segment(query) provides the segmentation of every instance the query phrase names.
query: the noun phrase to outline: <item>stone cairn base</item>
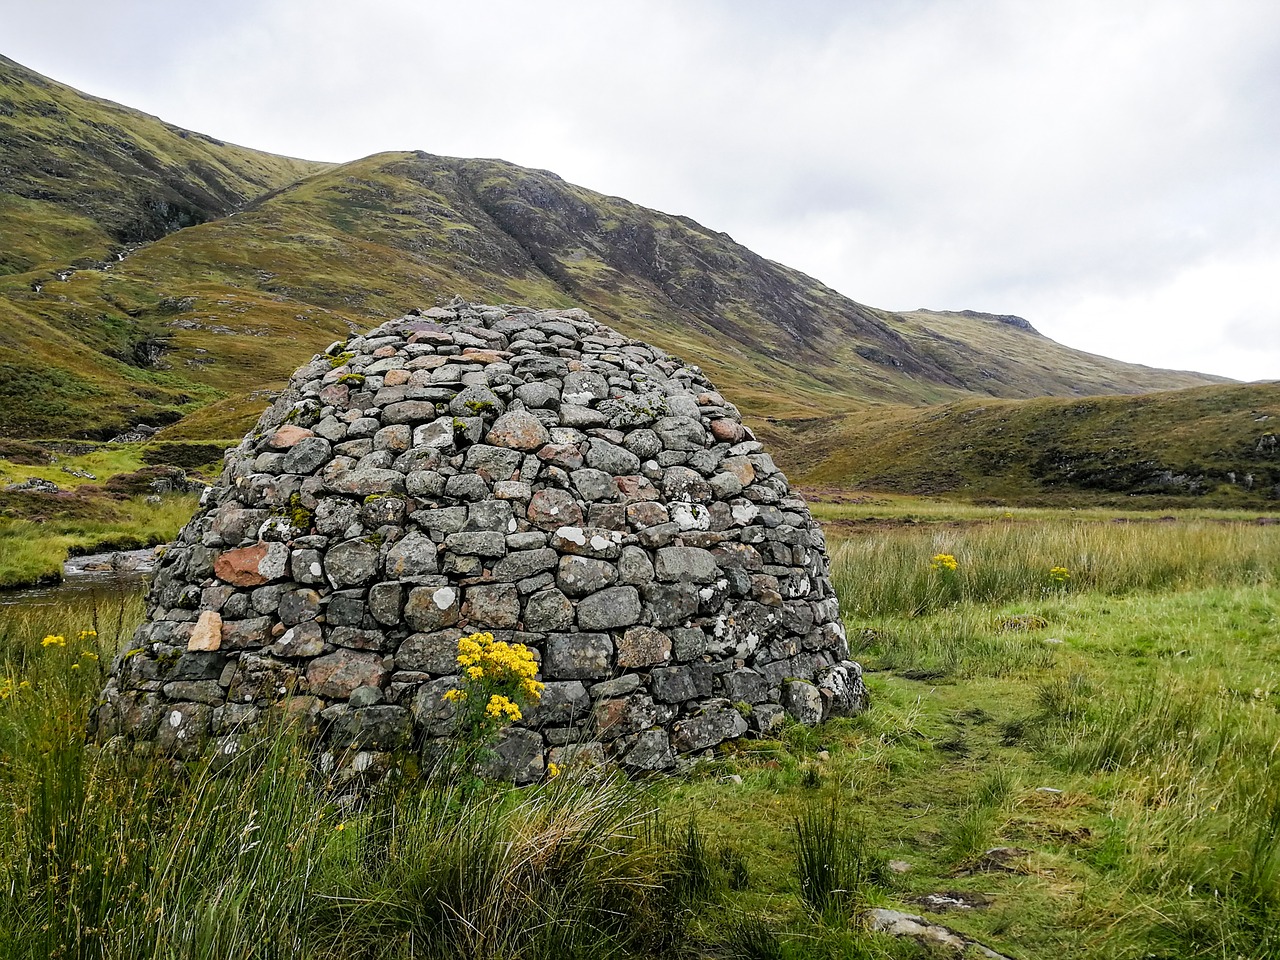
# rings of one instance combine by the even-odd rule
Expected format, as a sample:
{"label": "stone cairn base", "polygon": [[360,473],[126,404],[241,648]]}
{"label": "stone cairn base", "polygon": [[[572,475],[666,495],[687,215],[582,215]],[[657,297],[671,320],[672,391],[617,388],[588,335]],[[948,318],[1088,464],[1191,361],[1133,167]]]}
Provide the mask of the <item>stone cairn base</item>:
{"label": "stone cairn base", "polygon": [[138,749],[191,758],[210,750],[231,757],[274,720],[300,721],[316,738],[322,767],[341,777],[387,770],[395,753],[453,733],[453,706],[441,696],[457,683],[457,639],[477,630],[533,648],[546,686],[541,703],[501,736],[490,772],[524,783],[542,777],[547,761],[613,763],[633,771],[666,771],[730,738],[775,732],[787,714],[805,725],[863,709],[867,697],[858,665],[850,661],[820,529],[768,454],[699,369],[592,321],[585,312],[455,303],[386,323],[312,358],[226,460],[224,471],[158,567],[132,648],[117,658],[92,724],[99,740],[123,736]]}

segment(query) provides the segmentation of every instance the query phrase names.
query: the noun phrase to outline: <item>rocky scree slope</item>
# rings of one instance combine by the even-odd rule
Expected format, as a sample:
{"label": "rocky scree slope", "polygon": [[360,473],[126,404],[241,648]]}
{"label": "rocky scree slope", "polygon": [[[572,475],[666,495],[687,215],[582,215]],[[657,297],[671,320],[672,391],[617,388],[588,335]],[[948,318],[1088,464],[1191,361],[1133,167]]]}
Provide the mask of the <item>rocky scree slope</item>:
{"label": "rocky scree slope", "polygon": [[228,458],[222,477],[160,564],[134,648],[117,659],[95,720],[98,737],[124,735],[144,748],[193,757],[213,741],[220,756],[232,754],[278,710],[305,721],[324,746],[322,766],[344,779],[385,773],[396,751],[453,733],[454,707],[443,695],[458,684],[457,640],[478,629],[534,649],[546,687],[541,704],[503,734],[488,772],[524,783],[540,778],[548,762],[616,763],[630,770],[667,770],[731,737],[774,731],[787,714],[806,724],[866,706],[860,668],[850,660],[820,529],[763,447],[698,368],[592,321],[584,311],[474,306],[461,302],[383,324],[312,358]]}

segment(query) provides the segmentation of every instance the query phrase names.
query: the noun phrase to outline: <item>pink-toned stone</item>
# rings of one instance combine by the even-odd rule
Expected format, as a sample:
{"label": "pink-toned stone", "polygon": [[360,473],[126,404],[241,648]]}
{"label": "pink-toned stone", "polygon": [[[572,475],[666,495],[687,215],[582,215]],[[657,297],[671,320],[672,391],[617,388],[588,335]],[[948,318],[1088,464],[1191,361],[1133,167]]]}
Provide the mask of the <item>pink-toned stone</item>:
{"label": "pink-toned stone", "polygon": [[710,426],[711,433],[718,442],[738,443],[744,438],[745,432],[741,424],[729,419],[722,418],[712,420]]}
{"label": "pink-toned stone", "polygon": [[654,501],[639,501],[626,505],[626,519],[631,526],[638,529],[645,528],[668,522],[670,518],[667,506]]}
{"label": "pink-toned stone", "polygon": [[285,424],[275,431],[268,441],[268,445],[271,449],[280,450],[289,449],[302,440],[314,436],[313,431],[293,424]]}
{"label": "pink-toned stone", "polygon": [[753,466],[746,457],[730,457],[721,462],[721,470],[731,474],[742,483],[744,487],[753,482],[755,478],[755,471]]}
{"label": "pink-toned stone", "polygon": [[565,525],[581,525],[583,521],[583,512],[581,506],[572,495],[565,491],[553,488],[547,488],[537,492],[532,496],[527,512],[528,520],[535,525],[546,530],[554,530]]}
{"label": "pink-toned stone", "polygon": [[616,477],[618,488],[628,502],[658,500],[659,492],[653,483],[645,477],[637,475]]}
{"label": "pink-toned stone", "polygon": [[405,384],[410,381],[411,373],[405,369],[393,369],[386,372],[384,376],[384,387],[396,386]]}
{"label": "pink-toned stone", "polygon": [[424,330],[416,332],[410,336],[408,343],[424,343],[436,345],[453,345],[453,336],[441,329],[439,330]]}
{"label": "pink-toned stone", "polygon": [[396,348],[388,345],[388,346],[381,347],[372,352],[372,356],[376,359],[383,359],[392,357],[396,355]]}
{"label": "pink-toned stone", "polygon": [[464,362],[470,362],[487,364],[500,362],[504,361],[512,356],[511,352],[468,347],[463,350],[461,358]]}
{"label": "pink-toned stone", "polygon": [[500,416],[486,437],[486,443],[493,445],[523,451],[533,451],[545,445],[550,437],[548,430],[537,417],[524,411],[513,411]]}
{"label": "pink-toned stone", "polygon": [[226,551],[215,560],[214,571],[219,579],[238,587],[258,586],[282,577],[288,568],[289,549],[285,544],[259,542],[250,546]]}
{"label": "pink-toned stone", "polygon": [[188,651],[199,652],[212,652],[220,649],[222,641],[222,619],[218,612],[210,610],[204,610],[192,631],[187,646]]}
{"label": "pink-toned stone", "polygon": [[324,387],[320,393],[320,399],[324,404],[341,407],[346,407],[349,402],[350,391],[348,385],[335,383]]}
{"label": "pink-toned stone", "polygon": [[537,451],[538,459],[569,470],[574,470],[582,467],[584,462],[583,457],[578,447],[572,444],[547,444]]}
{"label": "pink-toned stone", "polygon": [[381,686],[388,674],[380,654],[351,650],[344,648],[314,660],[307,666],[307,680],[312,694],[331,699],[346,699],[358,686]]}
{"label": "pink-toned stone", "polygon": [[671,656],[672,646],[670,638],[660,631],[650,627],[638,626],[627,629],[623,637],[616,641],[617,663],[618,667],[646,667],[668,662]]}
{"label": "pink-toned stone", "polygon": [[406,369],[414,371],[428,371],[433,370],[445,365],[449,362],[450,357],[438,355],[426,355],[417,357],[406,363]]}

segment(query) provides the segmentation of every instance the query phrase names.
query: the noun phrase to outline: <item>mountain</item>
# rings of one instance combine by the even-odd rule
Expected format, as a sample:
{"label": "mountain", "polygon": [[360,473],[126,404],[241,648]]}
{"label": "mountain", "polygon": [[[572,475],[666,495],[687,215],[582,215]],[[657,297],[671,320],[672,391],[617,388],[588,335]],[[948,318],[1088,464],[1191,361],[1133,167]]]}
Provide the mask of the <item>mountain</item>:
{"label": "mountain", "polygon": [[860,304],[793,269],[774,263],[703,225],[567,183],[554,174],[494,160],[457,159],[416,152],[381,154],[333,167],[238,148],[75,91],[0,57],[0,224],[5,236],[0,273],[0,438],[108,437],[140,422],[163,424],[170,439],[232,439],[257,417],[263,394],[330,341],[404,311],[452,298],[586,308],[605,323],[699,363],[755,424],[773,423],[785,457],[811,450],[803,424],[814,420],[851,429],[875,406],[951,403],[969,398],[1014,399],[1138,393],[1212,384],[1221,378],[1127,364],[1077,351],[1045,338],[1021,317],[925,310],[897,314]]}
{"label": "mountain", "polygon": [[228,215],[256,197],[331,166],[249,150],[167,124],[157,118],[71,90],[0,56],[0,170],[4,174],[0,197],[0,274],[23,272],[45,261],[89,263],[113,258],[132,245],[155,240],[175,230]]}

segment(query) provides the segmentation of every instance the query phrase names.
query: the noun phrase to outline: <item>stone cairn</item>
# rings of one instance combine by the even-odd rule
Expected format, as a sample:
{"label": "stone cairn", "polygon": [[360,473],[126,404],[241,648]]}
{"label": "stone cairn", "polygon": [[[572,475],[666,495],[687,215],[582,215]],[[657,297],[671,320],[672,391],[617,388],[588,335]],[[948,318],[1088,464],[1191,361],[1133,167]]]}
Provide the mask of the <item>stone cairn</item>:
{"label": "stone cairn", "polygon": [[546,686],[542,701],[499,738],[489,772],[525,783],[542,777],[546,762],[612,762],[632,771],[668,770],[730,738],[776,731],[787,714],[805,725],[861,710],[867,700],[859,666],[850,660],[820,528],[733,407],[694,366],[593,322],[585,312],[455,303],[385,323],[310,360],[227,459],[221,476],[158,566],[132,648],[117,658],[92,725],[99,740],[122,736],[142,750],[193,758],[208,749],[229,757],[274,719],[302,723],[316,739],[321,768],[342,779],[389,770],[396,752],[451,735],[454,708],[442,695],[458,682],[457,639],[478,630],[532,648]]}

